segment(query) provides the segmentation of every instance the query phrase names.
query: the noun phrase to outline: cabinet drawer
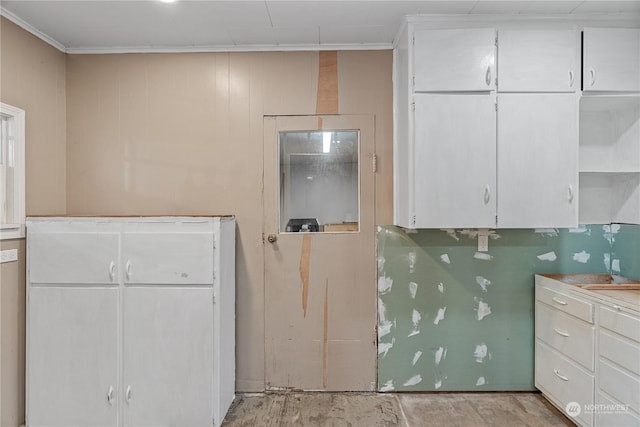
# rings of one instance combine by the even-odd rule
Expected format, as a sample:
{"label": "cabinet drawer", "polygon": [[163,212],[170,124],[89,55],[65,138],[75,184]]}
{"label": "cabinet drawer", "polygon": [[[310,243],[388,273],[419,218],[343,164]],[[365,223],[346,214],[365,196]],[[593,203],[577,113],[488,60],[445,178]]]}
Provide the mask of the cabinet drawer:
{"label": "cabinet drawer", "polygon": [[599,355],[612,361],[624,368],[640,376],[640,345],[623,340],[605,331],[600,331],[599,336]]}
{"label": "cabinet drawer", "polygon": [[122,252],[123,256],[124,280],[126,284],[171,284],[175,285],[190,284],[213,284],[214,274],[213,268],[214,246],[214,233],[158,233],[154,232],[144,233],[123,233]]}
{"label": "cabinet drawer", "polygon": [[537,338],[538,338],[591,371],[594,371],[594,343],[595,331],[592,325],[541,303],[536,303],[535,332]]}
{"label": "cabinet drawer", "polygon": [[52,233],[44,233],[34,232],[28,234],[28,260],[29,282],[33,284],[109,284],[118,282],[118,255],[119,233],[86,232]]}
{"label": "cabinet drawer", "polygon": [[598,367],[599,389],[610,395],[620,402],[628,404],[630,408],[637,412],[640,412],[640,379],[630,375],[600,359]]}
{"label": "cabinet drawer", "polygon": [[599,315],[599,322],[602,327],[606,328],[635,341],[640,342],[640,318],[631,315],[614,309],[603,306],[600,306]]}
{"label": "cabinet drawer", "polygon": [[[560,408],[564,408],[568,402],[576,402],[582,405],[589,405],[593,403],[594,377],[586,372],[551,348],[537,340],[535,350],[535,385],[551,398]],[[578,417],[583,424],[592,425],[592,414],[588,414],[582,411]]]}
{"label": "cabinet drawer", "polygon": [[572,315],[589,323],[593,323],[593,304],[575,297],[564,294],[543,286],[536,286],[536,299],[560,310],[564,312]]}
{"label": "cabinet drawer", "polygon": [[612,400],[601,393],[598,393],[596,400],[597,406],[595,412],[595,420],[597,426],[604,426],[635,427],[640,426],[640,417],[639,417],[631,412],[626,405]]}

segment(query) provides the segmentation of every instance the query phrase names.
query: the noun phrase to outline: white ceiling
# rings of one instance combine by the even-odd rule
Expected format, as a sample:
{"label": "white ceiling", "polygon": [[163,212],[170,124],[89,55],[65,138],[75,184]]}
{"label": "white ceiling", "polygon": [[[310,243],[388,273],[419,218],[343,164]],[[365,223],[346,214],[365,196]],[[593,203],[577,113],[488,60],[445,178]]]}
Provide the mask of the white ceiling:
{"label": "white ceiling", "polygon": [[86,0],[62,1],[0,0],[1,14],[63,51],[71,53],[165,51],[196,51],[355,48],[390,48],[404,16],[414,14],[561,14],[626,13],[640,14],[640,1],[552,0],[524,1],[497,0],[399,1],[328,0],[320,1],[269,0],[255,1],[243,0],[227,1],[183,0],[168,4],[157,1],[114,1]]}

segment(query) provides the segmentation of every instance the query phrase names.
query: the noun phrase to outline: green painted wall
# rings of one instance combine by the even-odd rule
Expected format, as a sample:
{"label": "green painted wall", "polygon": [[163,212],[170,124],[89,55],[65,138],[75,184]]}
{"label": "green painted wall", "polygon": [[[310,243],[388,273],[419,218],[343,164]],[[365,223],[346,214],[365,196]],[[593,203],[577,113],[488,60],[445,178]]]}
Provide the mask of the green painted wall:
{"label": "green painted wall", "polygon": [[[613,235],[611,261],[612,259],[612,273],[640,280],[640,226],[634,225],[613,225],[615,231],[618,231]],[[614,227],[620,227],[618,230]]]}
{"label": "green painted wall", "polygon": [[378,354],[378,380],[380,391],[513,390],[534,390],[534,337],[534,273],[607,273],[618,259],[621,274],[639,278],[638,262],[640,227],[592,225],[576,229],[522,230],[491,230],[488,253],[478,253],[475,230],[423,230],[413,233],[391,226],[379,227],[378,232]]}

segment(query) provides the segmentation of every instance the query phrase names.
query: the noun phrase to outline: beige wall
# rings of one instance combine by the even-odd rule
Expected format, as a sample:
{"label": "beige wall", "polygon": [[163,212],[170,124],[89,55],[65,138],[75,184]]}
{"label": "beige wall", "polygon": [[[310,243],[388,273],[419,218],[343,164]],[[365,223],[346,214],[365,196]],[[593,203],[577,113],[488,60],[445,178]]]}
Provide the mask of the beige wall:
{"label": "beige wall", "polygon": [[[240,391],[264,389],[264,268],[262,234],[262,187],[263,115],[302,115],[315,113],[319,62],[317,52],[253,52],[248,53],[129,54],[119,55],[69,55],[67,61],[67,211],[71,214],[235,214],[238,222],[237,267],[237,387]],[[355,51],[338,53],[339,114],[375,114],[379,166],[376,203],[377,221],[381,225],[392,221],[392,55],[390,51]]]}
{"label": "beige wall", "polygon": [[[23,30],[4,18],[0,18],[0,101],[24,109],[26,113],[26,209],[27,215],[42,214],[62,214],[66,212],[66,55]],[[5,427],[16,427],[24,422],[25,295],[25,240],[11,240],[0,242],[1,249],[18,249],[18,262],[0,264],[0,346],[2,354],[0,360],[0,426]]]}

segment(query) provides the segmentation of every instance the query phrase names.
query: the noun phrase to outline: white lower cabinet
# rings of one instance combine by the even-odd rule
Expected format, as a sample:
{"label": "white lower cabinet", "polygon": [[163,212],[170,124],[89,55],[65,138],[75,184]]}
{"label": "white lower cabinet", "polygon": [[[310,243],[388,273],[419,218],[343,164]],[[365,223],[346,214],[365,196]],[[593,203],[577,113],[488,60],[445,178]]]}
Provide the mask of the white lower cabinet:
{"label": "white lower cabinet", "polygon": [[231,218],[203,217],[127,218],[58,218],[31,218],[27,222],[27,377],[26,409],[27,426],[92,426],[178,426],[191,427],[220,425],[234,397],[235,385],[235,316],[233,311],[235,288],[235,221]]}
{"label": "white lower cabinet", "polygon": [[28,293],[28,335],[27,340],[28,356],[27,367],[28,389],[28,426],[68,427],[73,426],[117,426],[118,410],[118,289],[62,287],[32,287]]}
{"label": "white lower cabinet", "polygon": [[640,296],[637,291],[629,290],[601,291],[584,289],[564,283],[551,277],[536,275],[535,362],[535,384],[551,402],[581,426],[614,427],[640,426]]}

